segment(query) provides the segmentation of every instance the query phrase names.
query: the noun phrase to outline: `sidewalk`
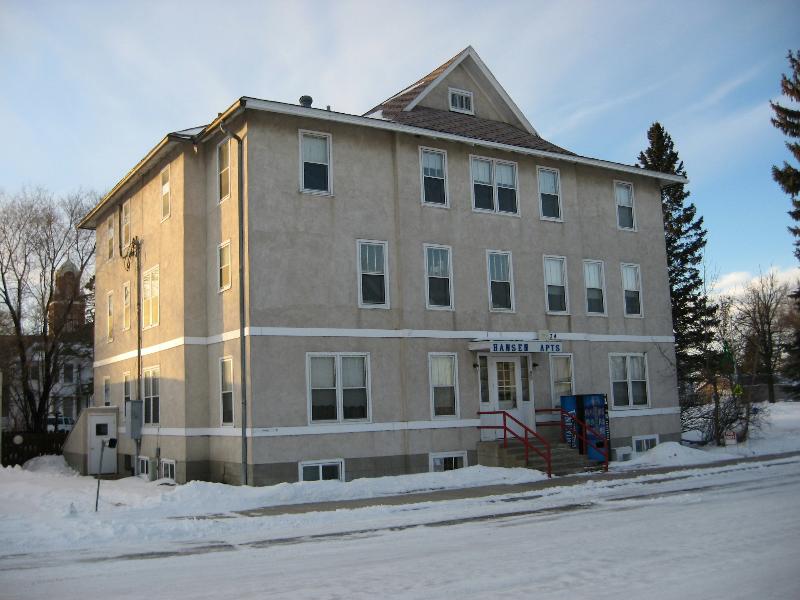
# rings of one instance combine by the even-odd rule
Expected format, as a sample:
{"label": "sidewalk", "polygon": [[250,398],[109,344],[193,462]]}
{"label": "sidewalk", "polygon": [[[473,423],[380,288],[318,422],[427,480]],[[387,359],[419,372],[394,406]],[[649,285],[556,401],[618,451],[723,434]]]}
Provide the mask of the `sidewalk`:
{"label": "sidewalk", "polygon": [[[579,485],[588,481],[607,481],[631,479],[645,475],[653,475],[701,469],[708,469],[744,463],[765,462],[783,458],[800,456],[800,451],[790,452],[732,459],[695,465],[646,468],[620,472],[595,472],[559,477],[531,483],[484,486],[478,487],[428,491],[389,496],[339,501],[332,501],[273,506],[239,511],[233,513],[242,516],[255,517],[355,509],[376,506],[388,506],[475,498],[531,492],[552,488]],[[218,518],[222,515],[209,515],[204,518]],[[654,479],[643,483],[655,483],[662,480]],[[670,477],[672,480],[690,476]]]}

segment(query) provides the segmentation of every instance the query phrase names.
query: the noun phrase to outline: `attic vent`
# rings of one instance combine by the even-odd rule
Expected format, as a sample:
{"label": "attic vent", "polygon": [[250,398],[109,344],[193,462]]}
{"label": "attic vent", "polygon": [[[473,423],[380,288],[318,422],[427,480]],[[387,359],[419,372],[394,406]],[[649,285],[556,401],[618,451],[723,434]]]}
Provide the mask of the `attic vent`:
{"label": "attic vent", "polygon": [[307,95],[304,95],[300,97],[299,101],[300,105],[306,108],[310,108],[312,105],[313,100],[311,96]]}
{"label": "attic vent", "polygon": [[472,92],[451,88],[449,90],[450,106],[450,110],[457,112],[474,115],[473,102],[473,96]]}

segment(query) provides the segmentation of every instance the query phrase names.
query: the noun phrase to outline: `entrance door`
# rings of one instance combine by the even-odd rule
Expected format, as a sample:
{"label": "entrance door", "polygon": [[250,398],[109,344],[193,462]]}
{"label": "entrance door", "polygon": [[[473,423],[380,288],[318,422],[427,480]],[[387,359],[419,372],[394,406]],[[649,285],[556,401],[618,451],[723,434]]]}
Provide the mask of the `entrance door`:
{"label": "entrance door", "polygon": [[[117,453],[116,448],[108,448],[108,440],[116,436],[116,415],[110,414],[108,415],[89,415],[88,420],[88,470],[88,474],[109,473],[117,473]],[[102,466],[100,463],[102,442],[105,441],[105,447],[102,452]]]}
{"label": "entrance door", "polygon": [[[523,393],[525,386],[529,386],[528,374],[522,371],[527,368],[528,360],[518,356],[491,355],[478,357],[481,374],[481,410],[490,411],[505,411],[529,427],[534,427],[530,413],[532,409],[528,393]],[[504,437],[502,429],[481,430],[481,440],[491,440]],[[502,425],[502,415],[481,415],[481,425]],[[507,425],[524,437],[524,433],[518,425],[509,419]]]}

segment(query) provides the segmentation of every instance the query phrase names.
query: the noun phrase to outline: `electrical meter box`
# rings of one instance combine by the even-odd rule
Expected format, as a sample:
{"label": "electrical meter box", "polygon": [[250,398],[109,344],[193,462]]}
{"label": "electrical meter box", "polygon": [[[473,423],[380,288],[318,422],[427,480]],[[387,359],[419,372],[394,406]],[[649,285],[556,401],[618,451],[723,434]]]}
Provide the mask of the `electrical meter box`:
{"label": "electrical meter box", "polygon": [[126,431],[129,437],[133,439],[141,439],[141,433],[143,422],[143,402],[139,400],[131,400],[126,402]]}

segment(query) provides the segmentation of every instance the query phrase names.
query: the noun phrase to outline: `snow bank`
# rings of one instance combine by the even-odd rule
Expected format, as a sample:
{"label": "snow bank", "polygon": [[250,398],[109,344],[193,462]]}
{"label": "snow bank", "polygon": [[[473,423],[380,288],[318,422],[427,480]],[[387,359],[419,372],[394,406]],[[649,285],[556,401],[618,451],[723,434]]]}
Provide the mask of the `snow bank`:
{"label": "snow bank", "polygon": [[708,451],[686,447],[676,442],[666,442],[659,444],[649,451],[638,456],[629,461],[613,463],[614,469],[618,470],[647,467],[680,466],[698,465],[722,460],[739,458],[737,455],[720,453],[711,455]]}
{"label": "snow bank", "polygon": [[22,468],[27,471],[45,474],[61,475],[74,477],[80,475],[68,465],[62,455],[46,455],[33,458],[27,461]]}

